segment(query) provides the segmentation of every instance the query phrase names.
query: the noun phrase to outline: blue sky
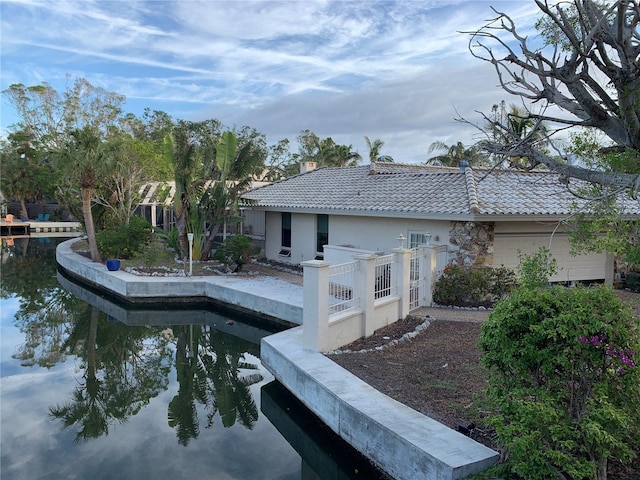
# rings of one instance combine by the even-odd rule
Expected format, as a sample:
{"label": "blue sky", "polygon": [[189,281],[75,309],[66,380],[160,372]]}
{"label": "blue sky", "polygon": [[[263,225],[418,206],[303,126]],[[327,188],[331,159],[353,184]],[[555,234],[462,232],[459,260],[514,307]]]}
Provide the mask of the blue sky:
{"label": "blue sky", "polygon": [[[514,102],[499,87],[491,66],[472,57],[468,51],[468,36],[457,32],[477,29],[494,15],[490,7],[509,13],[526,34],[538,13],[534,1],[428,0],[403,2],[385,1],[164,1],[90,0],[72,1],[2,0],[0,6],[1,26],[1,66],[0,86],[3,90],[15,82],[30,86],[45,81],[63,92],[68,78],[85,77],[91,84],[126,95],[125,111],[141,115],[145,107],[168,112],[172,117],[193,120],[216,118],[228,125],[250,125],[266,135],[269,144],[288,137],[297,151],[296,137],[304,128],[352,147],[366,158],[368,153],[363,136],[385,141],[382,152],[405,164],[426,161],[428,147],[433,141],[472,143],[474,130],[453,121],[459,115],[477,121],[477,110],[487,111],[500,100]],[[4,137],[8,126],[17,121],[14,111],[3,98],[0,126]]]}

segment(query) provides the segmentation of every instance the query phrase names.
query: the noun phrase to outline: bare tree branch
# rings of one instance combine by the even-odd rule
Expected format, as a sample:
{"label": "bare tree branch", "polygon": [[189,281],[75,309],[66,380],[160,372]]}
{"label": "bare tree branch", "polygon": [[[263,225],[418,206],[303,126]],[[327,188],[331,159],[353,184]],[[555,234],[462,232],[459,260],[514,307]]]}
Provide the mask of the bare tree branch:
{"label": "bare tree branch", "polygon": [[[497,15],[476,32],[470,32],[469,50],[474,57],[492,64],[497,74],[501,87],[510,94],[517,95],[532,101],[554,104],[571,114],[572,118],[540,117],[541,120],[554,121],[569,125],[599,128],[615,143],[636,150],[640,149],[640,47],[638,28],[640,8],[636,0],[620,0],[604,8],[592,0],[573,0],[569,2],[551,3],[547,0],[535,0],[551,28],[561,36],[563,44],[547,44],[544,48],[532,47],[529,39],[519,34],[513,20],[506,13],[493,10]],[[516,43],[510,42],[500,36],[501,32],[508,32]]]}

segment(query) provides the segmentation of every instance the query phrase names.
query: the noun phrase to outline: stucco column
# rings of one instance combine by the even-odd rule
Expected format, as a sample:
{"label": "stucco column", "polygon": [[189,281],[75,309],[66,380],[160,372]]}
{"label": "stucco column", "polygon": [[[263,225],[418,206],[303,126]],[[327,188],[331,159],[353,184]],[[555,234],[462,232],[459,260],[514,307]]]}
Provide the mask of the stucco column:
{"label": "stucco column", "polygon": [[353,259],[360,263],[358,272],[357,289],[356,295],[360,298],[361,303],[362,315],[361,336],[367,337],[373,334],[375,330],[374,313],[375,291],[376,278],[375,277],[375,263],[376,255],[368,254],[354,255]]}
{"label": "stucco column", "polygon": [[328,342],[329,296],[329,269],[330,265],[328,262],[317,260],[309,260],[301,263],[303,270],[303,344],[304,348],[315,351],[324,351]]}
{"label": "stucco column", "polygon": [[403,319],[409,314],[410,310],[411,264],[411,258],[412,250],[401,247],[392,249],[391,251],[396,254],[396,270],[397,274],[395,279],[397,287],[397,293],[400,297],[398,313],[398,319]]}

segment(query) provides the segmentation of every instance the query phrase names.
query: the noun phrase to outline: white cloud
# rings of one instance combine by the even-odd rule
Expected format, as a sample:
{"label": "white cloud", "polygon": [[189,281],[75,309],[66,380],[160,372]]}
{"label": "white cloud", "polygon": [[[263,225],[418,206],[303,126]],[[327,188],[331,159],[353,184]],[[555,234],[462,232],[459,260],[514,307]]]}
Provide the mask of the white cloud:
{"label": "white cloud", "polygon": [[[473,59],[468,50],[468,36],[458,32],[476,29],[493,15],[488,2],[472,0],[460,1],[383,2],[339,1],[195,1],[183,2],[65,1],[9,0],[2,2],[2,89],[15,82],[31,85],[46,81],[58,89],[64,88],[67,75],[84,77],[95,85],[127,95],[127,110],[140,115],[145,107],[165,111],[177,118],[201,119],[215,117],[228,124],[247,124],[265,133],[272,143],[286,136],[293,140],[302,129],[311,129],[319,135],[348,140],[364,150],[363,134],[385,140],[385,150],[399,161],[422,161],[426,147],[434,140],[465,137],[468,130],[453,123],[456,108],[464,115],[476,109],[483,109],[505,97],[495,86],[496,80],[490,66]],[[497,1],[496,6],[512,14],[515,20],[530,28],[536,7],[533,2]],[[15,113],[2,104],[2,129],[15,121]]]}

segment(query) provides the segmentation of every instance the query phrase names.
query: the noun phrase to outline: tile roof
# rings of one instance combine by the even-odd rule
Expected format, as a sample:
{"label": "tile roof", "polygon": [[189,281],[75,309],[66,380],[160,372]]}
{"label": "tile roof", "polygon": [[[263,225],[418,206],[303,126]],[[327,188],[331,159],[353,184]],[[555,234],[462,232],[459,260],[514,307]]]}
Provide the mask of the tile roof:
{"label": "tile roof", "polygon": [[[257,202],[256,206],[271,210],[295,210],[333,212],[337,214],[352,214],[389,216],[394,215],[423,218],[438,217],[517,215],[566,215],[572,212],[572,204],[581,202],[567,190],[566,186],[559,182],[557,175],[546,172],[521,172],[510,170],[464,169],[388,163],[376,163],[369,165],[338,168],[321,168],[248,191],[243,197]],[[628,201],[628,211],[640,215],[640,201]]]}

